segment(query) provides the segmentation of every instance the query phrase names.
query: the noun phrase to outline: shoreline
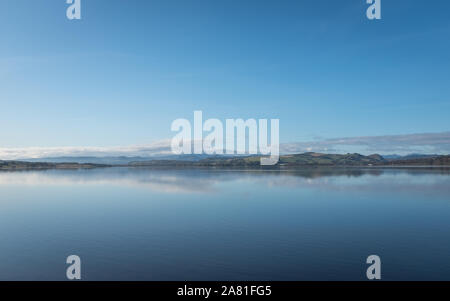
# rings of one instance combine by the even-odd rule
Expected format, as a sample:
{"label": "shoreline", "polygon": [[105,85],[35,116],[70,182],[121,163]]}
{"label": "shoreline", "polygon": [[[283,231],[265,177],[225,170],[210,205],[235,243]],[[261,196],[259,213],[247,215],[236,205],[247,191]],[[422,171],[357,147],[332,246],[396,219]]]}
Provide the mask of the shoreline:
{"label": "shoreline", "polygon": [[126,165],[120,164],[116,165],[96,164],[62,163],[40,163],[20,162],[24,164],[20,164],[11,166],[2,166],[0,161],[0,171],[22,171],[67,170],[88,170],[110,168],[148,169],[161,170],[223,170],[227,171],[234,170],[246,170],[279,171],[290,171],[310,169],[317,169],[321,168],[326,169],[406,169],[418,169],[427,168],[436,169],[441,168],[450,169],[450,165],[401,165],[397,164],[385,165],[296,165],[282,166],[278,165],[272,166],[257,166],[251,165],[247,166],[225,165],[182,165],[184,164],[176,165]]}

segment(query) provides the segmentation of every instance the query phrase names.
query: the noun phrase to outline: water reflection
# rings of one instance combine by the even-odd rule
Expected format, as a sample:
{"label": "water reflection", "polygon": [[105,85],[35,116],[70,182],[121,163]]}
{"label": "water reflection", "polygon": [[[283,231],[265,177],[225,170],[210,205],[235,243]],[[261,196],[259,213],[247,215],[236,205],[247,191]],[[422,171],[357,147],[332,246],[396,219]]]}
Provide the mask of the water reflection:
{"label": "water reflection", "polygon": [[83,170],[10,171],[0,173],[0,186],[21,185],[37,186],[98,185],[117,185],[148,189],[165,193],[210,193],[220,191],[220,184],[237,181],[248,181],[266,186],[291,187],[318,187],[322,189],[377,189],[377,185],[382,185],[386,189],[400,189],[407,188],[415,190],[428,190],[432,191],[439,187],[439,192],[450,192],[449,182],[450,168],[382,168],[370,167],[366,168],[352,167],[314,167],[295,169],[274,169],[270,170],[256,169],[181,169],[125,168],[114,168]]}
{"label": "water reflection", "polygon": [[310,168],[291,170],[174,169],[170,170],[138,168],[108,168],[89,170],[63,170],[0,172],[0,280],[65,280],[65,258],[72,253],[82,257],[84,280],[365,280],[366,259],[369,254],[378,254],[383,260],[383,280],[450,280],[450,239],[450,182],[449,169],[441,168]]}

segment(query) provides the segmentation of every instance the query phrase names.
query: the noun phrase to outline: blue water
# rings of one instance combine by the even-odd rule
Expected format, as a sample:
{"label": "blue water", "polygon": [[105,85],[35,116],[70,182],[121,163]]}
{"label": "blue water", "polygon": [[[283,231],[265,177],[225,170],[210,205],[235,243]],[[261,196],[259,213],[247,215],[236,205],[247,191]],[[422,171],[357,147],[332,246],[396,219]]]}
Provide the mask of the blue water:
{"label": "blue water", "polygon": [[0,172],[0,280],[66,280],[66,257],[73,254],[80,256],[82,263],[82,279],[87,280],[366,280],[366,258],[373,254],[380,256],[382,280],[450,280],[450,169],[312,168],[298,171],[166,170],[112,168],[105,169],[67,171],[59,170],[15,172]]}

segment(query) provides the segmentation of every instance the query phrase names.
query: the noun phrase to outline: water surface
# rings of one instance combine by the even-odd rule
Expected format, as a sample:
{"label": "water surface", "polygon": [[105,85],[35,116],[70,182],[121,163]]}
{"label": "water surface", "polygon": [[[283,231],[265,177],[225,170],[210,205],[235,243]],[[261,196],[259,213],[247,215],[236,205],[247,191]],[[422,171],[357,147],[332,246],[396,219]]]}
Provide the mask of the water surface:
{"label": "water surface", "polygon": [[449,169],[405,168],[398,169],[366,168],[309,168],[296,171],[222,170],[170,170],[112,168],[74,171],[57,170],[13,172],[0,172],[0,280],[65,280],[66,257],[73,254],[80,256],[82,261],[82,276],[84,280],[365,280],[366,258],[372,254],[380,255],[382,262],[382,278],[386,280],[450,280],[450,173]]}

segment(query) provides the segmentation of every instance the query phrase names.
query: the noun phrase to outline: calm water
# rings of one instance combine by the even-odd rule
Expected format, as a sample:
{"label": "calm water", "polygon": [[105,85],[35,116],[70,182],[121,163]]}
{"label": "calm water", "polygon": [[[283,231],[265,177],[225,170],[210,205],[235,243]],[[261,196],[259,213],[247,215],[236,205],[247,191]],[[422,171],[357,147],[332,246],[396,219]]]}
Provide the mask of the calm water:
{"label": "calm water", "polygon": [[298,171],[164,170],[114,168],[73,171],[0,172],[0,280],[65,280],[66,256],[76,254],[82,258],[82,278],[86,280],[365,280],[366,262],[367,255],[378,254],[382,262],[382,278],[386,280],[433,279],[450,280],[450,171],[445,169],[306,169]]}

